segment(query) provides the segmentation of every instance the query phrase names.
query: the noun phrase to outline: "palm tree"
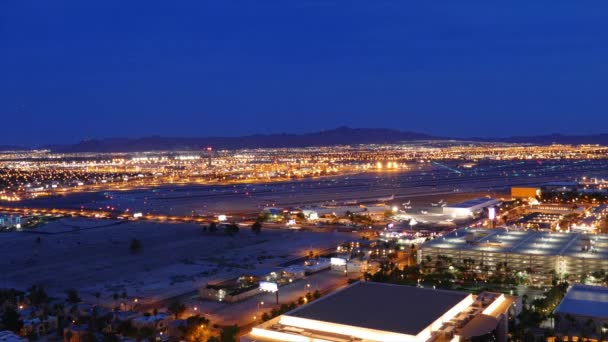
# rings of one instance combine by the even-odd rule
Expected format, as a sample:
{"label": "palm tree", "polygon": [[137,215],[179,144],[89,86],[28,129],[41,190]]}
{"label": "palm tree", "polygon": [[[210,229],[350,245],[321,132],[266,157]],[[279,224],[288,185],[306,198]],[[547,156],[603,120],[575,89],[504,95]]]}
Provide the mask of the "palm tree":
{"label": "palm tree", "polygon": [[97,302],[97,306],[99,306],[99,302],[101,295],[101,293],[99,292],[95,292],[94,295],[96,298]]}
{"label": "palm tree", "polygon": [[186,310],[186,308],[184,304],[178,301],[175,301],[168,305],[168,311],[173,314],[174,314],[176,320],[177,319],[178,319],[181,314]]}
{"label": "palm tree", "polygon": [[113,293],[112,297],[114,301],[114,307],[116,307],[116,305],[117,307],[116,302],[119,298],[119,297],[118,293],[114,292],[116,293]]}

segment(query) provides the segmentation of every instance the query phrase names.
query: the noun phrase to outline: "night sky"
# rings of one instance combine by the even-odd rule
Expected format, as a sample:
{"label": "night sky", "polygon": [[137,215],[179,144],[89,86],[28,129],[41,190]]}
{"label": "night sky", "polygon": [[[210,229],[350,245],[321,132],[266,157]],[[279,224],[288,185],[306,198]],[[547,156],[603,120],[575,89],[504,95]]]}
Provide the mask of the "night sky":
{"label": "night sky", "polygon": [[184,0],[171,1],[89,0],[0,0],[0,144],[74,143],[84,138],[162,136],[230,136],[255,133],[306,132],[346,125],[354,127],[387,127],[447,136],[507,136],[557,132],[574,134],[608,132],[608,1],[481,1],[464,0],[456,1],[334,1],[278,0],[274,1]]}

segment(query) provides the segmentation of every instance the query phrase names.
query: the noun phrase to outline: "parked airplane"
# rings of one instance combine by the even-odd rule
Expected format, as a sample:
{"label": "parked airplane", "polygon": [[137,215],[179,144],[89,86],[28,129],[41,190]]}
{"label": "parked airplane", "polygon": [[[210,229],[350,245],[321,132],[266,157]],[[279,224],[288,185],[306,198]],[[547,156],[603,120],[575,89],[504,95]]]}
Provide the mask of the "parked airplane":
{"label": "parked airplane", "polygon": [[383,201],[390,201],[394,200],[395,196],[394,194],[388,197],[386,197],[378,198],[377,200],[382,202]]}

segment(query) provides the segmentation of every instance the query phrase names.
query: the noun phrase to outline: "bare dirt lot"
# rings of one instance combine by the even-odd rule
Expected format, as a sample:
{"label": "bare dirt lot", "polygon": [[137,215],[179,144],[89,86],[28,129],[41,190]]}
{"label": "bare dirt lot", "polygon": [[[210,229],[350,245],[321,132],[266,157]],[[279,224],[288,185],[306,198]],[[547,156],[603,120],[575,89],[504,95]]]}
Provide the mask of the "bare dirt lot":
{"label": "bare dirt lot", "polygon": [[[308,232],[264,229],[261,234],[255,235],[247,228],[243,228],[234,236],[228,236],[222,232],[210,233],[202,231],[201,226],[194,224],[171,224],[125,221],[78,219],[69,218],[55,221],[33,231],[0,234],[0,249],[3,253],[0,263],[0,287],[26,288],[33,284],[43,284],[51,294],[62,296],[66,289],[76,288],[84,298],[92,299],[94,293],[101,292],[101,302],[112,303],[112,293],[127,292],[128,296],[138,298],[142,301],[165,298],[192,291],[212,280],[221,279],[245,274],[250,270],[270,267],[303,255],[310,249],[325,249],[352,238],[349,234]],[[129,247],[133,238],[141,241],[141,251],[133,254]]]}

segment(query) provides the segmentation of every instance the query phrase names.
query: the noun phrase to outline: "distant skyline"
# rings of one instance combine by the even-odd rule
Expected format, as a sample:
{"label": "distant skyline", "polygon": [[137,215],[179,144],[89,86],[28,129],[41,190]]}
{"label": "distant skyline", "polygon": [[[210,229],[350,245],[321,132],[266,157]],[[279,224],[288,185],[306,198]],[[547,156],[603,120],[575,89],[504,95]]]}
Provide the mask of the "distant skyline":
{"label": "distant skyline", "polygon": [[345,125],[353,127],[380,127],[453,137],[608,133],[608,117],[605,94],[608,87],[608,3],[602,1],[519,0],[502,3],[469,0],[421,2],[375,1],[206,1],[184,0],[175,2],[157,1],[7,0],[0,2],[0,145],[40,145],[52,143],[74,143],[86,138],[162,136],[191,137],[313,132]]}

